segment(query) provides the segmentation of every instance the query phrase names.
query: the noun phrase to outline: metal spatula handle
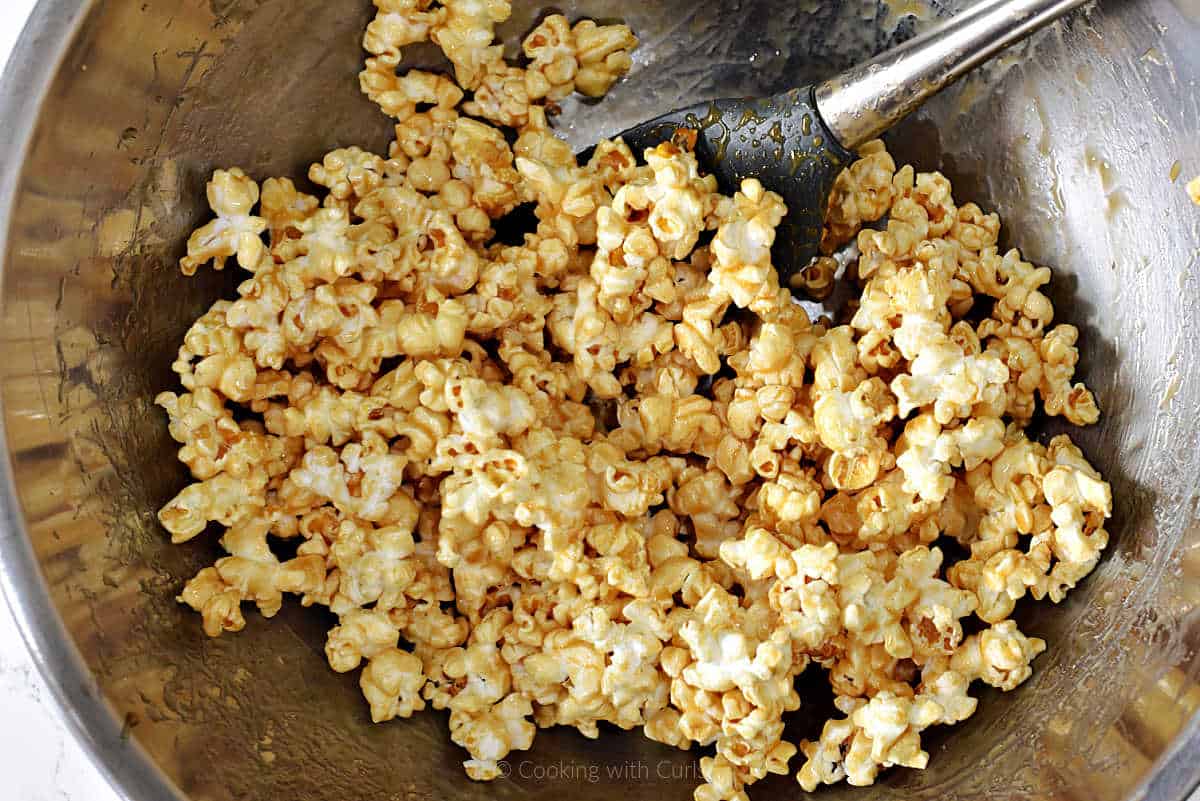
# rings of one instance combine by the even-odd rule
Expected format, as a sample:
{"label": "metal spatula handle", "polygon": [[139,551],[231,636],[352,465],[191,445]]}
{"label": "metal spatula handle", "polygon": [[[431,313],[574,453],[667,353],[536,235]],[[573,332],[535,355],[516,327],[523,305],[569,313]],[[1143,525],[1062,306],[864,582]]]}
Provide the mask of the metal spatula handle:
{"label": "metal spatula handle", "polygon": [[927,99],[969,71],[1087,0],[982,0],[977,4],[899,46],[818,85],[815,89],[816,105],[827,127],[847,149],[852,149],[884,132],[917,108]]}

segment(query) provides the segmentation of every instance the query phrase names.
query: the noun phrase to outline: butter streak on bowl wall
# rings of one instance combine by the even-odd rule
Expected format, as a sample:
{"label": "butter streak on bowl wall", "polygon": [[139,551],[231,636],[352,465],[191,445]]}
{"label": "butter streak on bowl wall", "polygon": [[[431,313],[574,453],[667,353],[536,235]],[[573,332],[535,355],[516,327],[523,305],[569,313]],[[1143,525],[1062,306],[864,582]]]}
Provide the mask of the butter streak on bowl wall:
{"label": "butter streak on bowl wall", "polygon": [[[544,730],[506,778],[485,786],[465,779],[439,713],[372,727],[353,678],[329,673],[322,651],[326,621],[289,603],[270,625],[255,615],[239,636],[208,641],[194,616],[174,601],[184,578],[212,560],[218,546],[202,537],[186,548],[171,547],[153,513],[186,482],[152,397],[175,382],[169,368],[180,336],[216,295],[233,293],[235,270],[185,280],[176,269],[187,234],[205,218],[204,183],[215,167],[239,163],[260,177],[299,174],[330,149],[355,143],[383,151],[391,133],[387,120],[356,91],[362,30],[374,11],[368,2],[253,0],[43,1],[5,81],[0,115],[11,146],[4,158],[0,211],[5,212],[2,392],[12,494],[0,546],[4,585],[52,683],[130,799],[371,799],[577,797],[687,798],[695,783],[694,756],[614,731],[593,742],[569,730]],[[1190,789],[1196,704],[1197,491],[1200,472],[1197,281],[1200,216],[1167,172],[1178,159],[1186,176],[1200,172],[1200,24],[1163,0],[1104,4],[1051,31],[996,68],[967,80],[888,137],[897,159],[947,173],[958,195],[997,210],[1007,225],[1001,242],[1056,270],[1051,292],[1060,319],[1083,329],[1080,375],[1098,393],[1102,424],[1072,434],[1114,487],[1113,545],[1098,570],[1059,607],[1018,609],[1020,628],[1051,643],[1026,685],[1002,698],[984,692],[979,713],[966,724],[927,739],[933,757],[927,772],[889,771],[871,791],[838,786],[828,797],[1128,799],[1157,776],[1151,798],[1178,799]],[[906,4],[751,2],[641,4],[587,0],[566,13],[627,21],[643,40],[633,71],[599,106],[567,102],[561,127],[577,148],[662,110],[708,97],[767,93],[810,82],[875,52],[912,28]],[[512,41],[531,27],[541,8],[525,5],[502,30]],[[757,784],[756,797],[800,794],[790,777]],[[432,50],[411,49],[412,64],[436,64]],[[612,765],[648,765],[648,774],[612,772]],[[815,734],[801,709],[795,735]],[[532,765],[561,766],[538,777]]]}

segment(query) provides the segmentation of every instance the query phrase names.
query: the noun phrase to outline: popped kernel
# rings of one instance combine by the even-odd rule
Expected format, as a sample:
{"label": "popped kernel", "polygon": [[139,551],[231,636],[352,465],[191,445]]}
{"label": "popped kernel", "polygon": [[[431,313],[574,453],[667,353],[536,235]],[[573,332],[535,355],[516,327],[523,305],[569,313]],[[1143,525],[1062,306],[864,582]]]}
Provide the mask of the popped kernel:
{"label": "popped kernel", "polygon": [[573,27],[576,44],[576,57],[580,65],[575,80],[577,90],[583,94],[592,97],[600,97],[607,93],[618,79],[629,71],[633,64],[631,53],[639,43],[628,26],[618,24],[601,26],[590,20],[582,20]]}
{"label": "popped kernel", "polygon": [[223,269],[226,259],[236,256],[239,266],[251,272],[257,268],[265,250],[260,234],[267,228],[267,220],[249,213],[259,203],[260,193],[258,185],[239,168],[228,170],[217,170],[208,185],[208,203],[217,218],[198,230],[189,238],[186,255],[179,264],[184,275],[193,275],[198,267],[210,261],[217,270]]}
{"label": "popped kernel", "polygon": [[420,659],[410,653],[391,647],[370,658],[360,677],[360,685],[371,708],[372,721],[378,723],[399,717],[406,718],[425,708],[425,702],[419,694],[426,681]]}

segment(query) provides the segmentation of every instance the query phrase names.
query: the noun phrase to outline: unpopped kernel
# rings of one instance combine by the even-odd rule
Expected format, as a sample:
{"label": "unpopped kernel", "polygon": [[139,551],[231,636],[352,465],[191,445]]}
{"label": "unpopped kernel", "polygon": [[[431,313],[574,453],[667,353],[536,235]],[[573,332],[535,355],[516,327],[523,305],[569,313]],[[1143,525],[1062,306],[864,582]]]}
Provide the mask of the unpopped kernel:
{"label": "unpopped kernel", "polygon": [[[576,92],[599,97],[630,70],[636,39],[628,27],[547,16],[523,41],[525,67],[506,63],[493,32],[511,13],[507,0],[375,0],[380,13],[367,29],[361,88],[397,125],[387,154],[346,147],[329,153],[307,173],[323,196],[305,195],[286,177],[257,183],[239,168],[214,173],[207,192],[215,218],[190,237],[183,273],[235,259],[247,275],[234,300],[219,300],[188,329],[174,364],[184,391],[159,395],[182,461],[196,480],[162,508],[159,519],[178,543],[220,527],[225,556],[187,582],[179,599],[200,613],[208,636],[244,628],[243,603],[273,617],[289,594],[338,616],[325,650],[334,671],[355,671],[375,722],[443,709],[471,779],[496,779],[509,752],[531,747],[538,727],[568,725],[593,738],[605,721],[679,748],[706,747],[696,801],[745,801],[747,787],[770,773],[794,773],[804,791],[839,781],[865,786],[889,766],[926,767],[922,732],[973,715],[972,681],[1011,691],[1028,678],[1045,642],[1020,632],[1009,616],[1024,595],[1057,602],[1093,569],[1108,541],[1111,489],[1065,434],[1042,445],[1022,430],[1038,410],[1086,425],[1100,415],[1094,396],[1076,381],[1078,329],[1053,322],[1048,270],[998,248],[999,219],[973,204],[957,204],[945,176],[897,166],[880,141],[869,143],[835,183],[817,258],[792,287],[823,297],[838,279],[833,250],[854,240],[860,256],[848,268],[862,295],[844,321],[811,320],[778,281],[770,251],[786,209],[781,198],[752,178],[726,196],[684,145],[669,142],[635,155],[620,139],[601,142],[583,166],[549,124],[559,101]],[[785,738],[783,717],[805,703],[794,680],[813,663],[826,671],[839,714],[799,743]],[[398,69],[404,48],[428,40],[446,52],[455,77]],[[519,246],[494,242],[498,220],[528,202],[538,223]],[[285,561],[271,550],[279,540],[293,540]]]}

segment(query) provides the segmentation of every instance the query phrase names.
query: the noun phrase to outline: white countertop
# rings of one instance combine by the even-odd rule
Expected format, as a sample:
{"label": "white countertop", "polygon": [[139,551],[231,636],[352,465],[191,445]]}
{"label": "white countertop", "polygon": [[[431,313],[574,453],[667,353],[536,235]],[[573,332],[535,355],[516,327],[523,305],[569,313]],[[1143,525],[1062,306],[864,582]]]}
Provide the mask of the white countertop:
{"label": "white countertop", "polygon": [[[5,711],[0,717],[0,771],[5,783],[4,797],[19,801],[122,801],[121,797],[112,789],[68,731],[44,681],[33,665],[7,605],[1,602],[0,614],[0,708]],[[8,0],[25,5],[33,0]]]}
{"label": "white countertop", "polygon": [[35,4],[36,0],[4,0],[3,6],[0,10],[0,66],[4,65],[11,50],[30,11]]}

